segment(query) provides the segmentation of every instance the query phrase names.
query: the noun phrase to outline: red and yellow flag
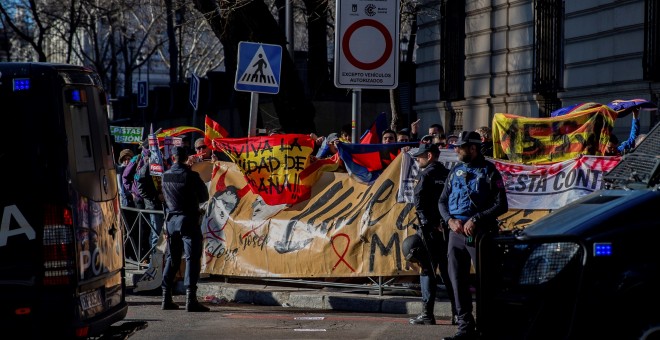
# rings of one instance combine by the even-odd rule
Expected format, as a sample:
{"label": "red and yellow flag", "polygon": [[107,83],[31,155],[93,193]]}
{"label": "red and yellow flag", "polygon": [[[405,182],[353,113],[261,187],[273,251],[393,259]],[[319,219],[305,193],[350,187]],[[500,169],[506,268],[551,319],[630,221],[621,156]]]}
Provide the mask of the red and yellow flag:
{"label": "red and yellow flag", "polygon": [[227,138],[229,135],[227,131],[218,123],[212,119],[207,115],[205,117],[205,133],[204,131],[205,144],[213,149],[212,139],[220,138]]}
{"label": "red and yellow flag", "polygon": [[[295,204],[310,198],[312,185],[318,180],[321,173],[318,165],[332,166],[321,162],[313,166],[311,157],[314,147],[314,141],[309,135],[301,134],[277,134],[279,135],[241,138],[218,138],[214,139],[216,146],[231,158],[243,172],[252,191],[260,195],[268,205],[287,204]],[[305,171],[308,167],[315,167],[314,171]]]}
{"label": "red and yellow flag", "polygon": [[166,137],[172,136],[171,137],[177,136],[188,133],[194,132],[203,133],[199,128],[188,126],[181,126],[173,128],[165,129],[160,133],[156,135],[159,141],[161,141]]}
{"label": "red and yellow flag", "polygon": [[496,113],[493,118],[493,157],[499,159],[507,159],[512,162],[527,164],[541,164],[564,161],[572,159],[581,154],[590,155],[603,155],[615,120],[617,116],[617,112],[603,105],[565,115],[549,118],[531,118],[502,113]]}

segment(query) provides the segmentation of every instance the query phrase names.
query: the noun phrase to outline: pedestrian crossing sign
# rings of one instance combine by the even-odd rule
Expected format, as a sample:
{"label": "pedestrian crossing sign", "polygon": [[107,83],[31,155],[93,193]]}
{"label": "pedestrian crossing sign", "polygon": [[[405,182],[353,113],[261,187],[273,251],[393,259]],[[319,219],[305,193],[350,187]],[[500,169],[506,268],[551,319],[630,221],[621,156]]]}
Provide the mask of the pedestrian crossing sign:
{"label": "pedestrian crossing sign", "polygon": [[277,94],[279,91],[281,62],[282,56],[282,47],[278,45],[274,45],[257,43],[243,41],[239,43],[238,58],[238,62],[235,80],[235,90],[240,91]]}

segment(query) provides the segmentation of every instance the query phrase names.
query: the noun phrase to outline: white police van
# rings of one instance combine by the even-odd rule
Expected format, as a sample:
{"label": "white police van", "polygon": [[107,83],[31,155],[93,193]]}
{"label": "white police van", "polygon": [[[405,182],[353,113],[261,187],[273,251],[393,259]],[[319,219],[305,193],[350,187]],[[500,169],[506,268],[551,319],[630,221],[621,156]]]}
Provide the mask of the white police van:
{"label": "white police van", "polygon": [[50,337],[83,338],[100,335],[112,324],[125,318],[128,308],[125,299],[123,234],[112,146],[107,121],[107,99],[99,77],[93,70],[73,65],[37,63],[0,63],[0,111],[5,122],[2,129],[3,145],[0,155],[2,162],[0,180],[4,181],[0,199],[1,216],[0,223],[0,325],[3,333],[20,334],[22,338],[43,338]]}

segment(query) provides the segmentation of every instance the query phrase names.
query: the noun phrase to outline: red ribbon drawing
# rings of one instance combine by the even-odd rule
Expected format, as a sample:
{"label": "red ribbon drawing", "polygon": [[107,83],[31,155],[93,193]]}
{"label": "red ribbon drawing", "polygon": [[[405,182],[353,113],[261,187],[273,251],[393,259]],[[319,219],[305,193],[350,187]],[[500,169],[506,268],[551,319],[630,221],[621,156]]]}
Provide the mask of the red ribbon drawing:
{"label": "red ribbon drawing", "polygon": [[[331,243],[333,250],[335,253],[339,258],[339,259],[335,264],[332,269],[332,271],[342,262],[353,272],[355,272],[355,269],[351,267],[351,266],[344,258],[349,248],[350,242],[350,238],[347,234],[343,233],[339,233],[341,234],[334,235],[331,239]],[[335,247],[334,241],[337,237],[341,237],[339,236],[346,238],[347,242],[342,254],[340,255]]]}

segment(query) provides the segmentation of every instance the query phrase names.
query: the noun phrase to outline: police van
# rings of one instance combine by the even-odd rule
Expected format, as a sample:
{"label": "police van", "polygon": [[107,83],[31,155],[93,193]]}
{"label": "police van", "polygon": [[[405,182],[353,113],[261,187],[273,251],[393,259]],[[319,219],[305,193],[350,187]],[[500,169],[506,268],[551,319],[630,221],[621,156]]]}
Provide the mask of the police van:
{"label": "police van", "polygon": [[2,215],[0,222],[0,326],[3,333],[21,334],[21,338],[43,338],[48,337],[85,338],[102,334],[114,323],[125,318],[128,308],[125,297],[123,231],[113,153],[107,120],[107,99],[98,74],[87,68],[69,65],[40,63],[0,63],[0,111],[5,122],[2,129],[3,145],[0,151],[2,190],[0,196]]}

